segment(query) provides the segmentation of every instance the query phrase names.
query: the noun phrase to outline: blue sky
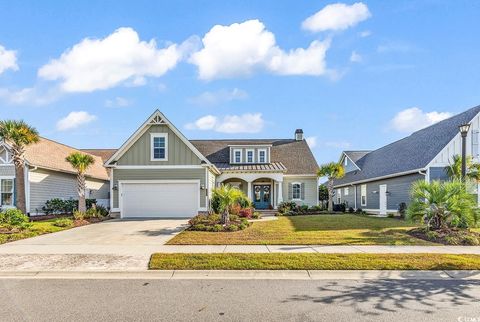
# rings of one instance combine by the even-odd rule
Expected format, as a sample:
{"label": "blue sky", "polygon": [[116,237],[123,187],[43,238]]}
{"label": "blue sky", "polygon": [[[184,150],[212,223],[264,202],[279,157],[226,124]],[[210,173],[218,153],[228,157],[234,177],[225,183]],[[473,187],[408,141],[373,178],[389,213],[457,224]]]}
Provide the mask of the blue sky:
{"label": "blue sky", "polygon": [[38,129],[42,135],[79,148],[117,148],[157,107],[189,138],[292,138],[295,128],[303,128],[319,163],[337,159],[343,149],[374,149],[407,135],[417,129],[474,106],[480,104],[480,37],[478,33],[480,3],[476,1],[368,1],[358,2],[296,1],[76,1],[0,1],[0,119],[24,119]]}

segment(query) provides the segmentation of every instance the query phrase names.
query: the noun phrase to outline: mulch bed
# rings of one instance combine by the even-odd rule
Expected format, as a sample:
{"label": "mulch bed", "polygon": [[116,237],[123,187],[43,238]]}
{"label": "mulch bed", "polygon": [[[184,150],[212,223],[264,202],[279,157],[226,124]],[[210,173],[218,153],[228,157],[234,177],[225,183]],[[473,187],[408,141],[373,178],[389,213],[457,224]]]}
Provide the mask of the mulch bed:
{"label": "mulch bed", "polygon": [[466,229],[448,229],[432,231],[428,232],[422,228],[416,228],[406,232],[412,236],[424,240],[442,244],[445,245],[478,245],[474,240],[480,241],[480,233],[474,232],[470,230]]}

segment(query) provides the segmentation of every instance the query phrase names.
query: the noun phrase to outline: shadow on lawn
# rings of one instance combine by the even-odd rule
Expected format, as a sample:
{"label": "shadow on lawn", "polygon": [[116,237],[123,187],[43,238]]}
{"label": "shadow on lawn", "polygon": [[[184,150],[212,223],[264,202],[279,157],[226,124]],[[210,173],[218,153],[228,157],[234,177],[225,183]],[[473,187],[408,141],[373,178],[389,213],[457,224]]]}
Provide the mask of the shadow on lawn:
{"label": "shadow on lawn", "polygon": [[[364,280],[347,285],[343,282],[331,282],[318,289],[320,294],[318,296],[300,295],[289,298],[284,302],[293,302],[308,301],[316,303],[340,305],[353,308],[357,313],[367,316],[377,316],[382,314],[408,310],[423,313],[432,313],[442,309],[452,308],[460,310],[462,305],[471,305],[478,300],[480,281],[452,280],[397,280],[378,279],[374,280]],[[479,273],[474,271],[462,273],[464,277]],[[385,272],[386,277],[389,272]]]}
{"label": "shadow on lawn", "polygon": [[[319,296],[301,295],[293,296],[283,302],[295,302],[308,301],[316,303],[341,305],[354,308],[355,312],[367,316],[377,316],[382,314],[408,310],[423,313],[432,313],[442,309],[454,308],[461,311],[461,305],[470,305],[477,303],[480,281],[470,280],[421,279],[409,280],[387,280],[389,272],[385,272],[385,277],[373,280],[367,280],[355,281],[353,285],[348,280],[339,282],[335,281],[318,288]],[[460,273],[462,277],[478,275],[478,271],[465,271]],[[405,276],[410,275],[406,271]]]}

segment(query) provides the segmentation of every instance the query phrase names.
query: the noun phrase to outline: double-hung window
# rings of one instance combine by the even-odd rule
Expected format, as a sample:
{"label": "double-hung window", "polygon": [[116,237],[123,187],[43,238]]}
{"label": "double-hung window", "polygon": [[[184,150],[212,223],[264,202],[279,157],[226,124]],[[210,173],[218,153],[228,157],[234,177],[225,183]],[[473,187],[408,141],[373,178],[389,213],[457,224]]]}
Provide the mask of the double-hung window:
{"label": "double-hung window", "polygon": [[300,200],[301,198],[301,184],[299,183],[293,183],[292,186],[292,199],[296,200]]}
{"label": "double-hung window", "polygon": [[152,133],[151,136],[151,160],[154,161],[167,161],[168,157],[168,134],[166,133]]}
{"label": "double-hung window", "polygon": [[246,150],[246,157],[247,163],[254,163],[254,150]]}
{"label": "double-hung window", "polygon": [[1,179],[0,182],[0,194],[1,196],[0,201],[0,205],[3,206],[13,206],[14,199],[13,194],[14,196],[14,180],[12,179]]}
{"label": "double-hung window", "polygon": [[267,161],[267,154],[265,149],[259,149],[258,152],[258,163],[266,163]]}
{"label": "double-hung window", "polygon": [[242,161],[242,150],[240,149],[236,149],[233,151],[234,157],[233,155],[234,161],[234,163],[241,163]]}

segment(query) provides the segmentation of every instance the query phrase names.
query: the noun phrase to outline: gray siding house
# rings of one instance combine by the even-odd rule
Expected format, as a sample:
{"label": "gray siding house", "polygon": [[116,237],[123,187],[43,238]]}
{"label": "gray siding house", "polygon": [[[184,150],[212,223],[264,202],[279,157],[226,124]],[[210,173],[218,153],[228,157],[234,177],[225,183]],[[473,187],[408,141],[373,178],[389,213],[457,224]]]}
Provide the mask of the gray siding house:
{"label": "gray siding house", "polygon": [[[65,159],[70,153],[80,151],[73,148],[45,138],[41,138],[38,143],[27,146],[25,152],[25,178],[26,182],[25,189],[27,211],[31,216],[43,214],[42,208],[46,201],[54,198],[67,199],[78,199],[76,172]],[[5,142],[0,142],[0,209],[15,207],[17,189],[15,185],[15,172],[9,144]],[[86,173],[87,198],[95,198],[99,204],[109,206],[109,179],[107,171],[103,166],[103,159],[94,155],[95,163]]]}
{"label": "gray siding house", "polygon": [[[429,182],[435,180],[446,180],[445,168],[449,165],[454,155],[461,155],[461,137],[459,131],[459,126],[466,123],[470,123],[470,128],[467,138],[467,156],[472,156],[475,162],[479,162],[480,105],[459,114],[413,133],[409,136],[373,151],[345,151],[341,154],[340,162],[344,164],[346,174],[344,178],[335,181],[334,185],[335,191],[334,203],[346,203],[348,207],[358,209],[360,208],[368,212],[383,215],[397,212],[400,203],[409,203],[412,183],[419,180],[425,180]],[[471,191],[478,196],[478,185]]]}
{"label": "gray siding house", "polygon": [[[122,218],[139,217],[191,217],[200,212],[208,211],[213,188],[222,184],[229,184],[244,191],[252,200],[257,209],[273,209],[284,200],[292,200],[300,204],[312,206],[318,204],[318,183],[316,173],[318,166],[304,138],[302,130],[297,130],[293,139],[217,140],[189,140],[157,109],[118,150],[114,151],[105,163],[110,175],[111,209]],[[108,155],[110,151],[89,151],[98,155]]]}

